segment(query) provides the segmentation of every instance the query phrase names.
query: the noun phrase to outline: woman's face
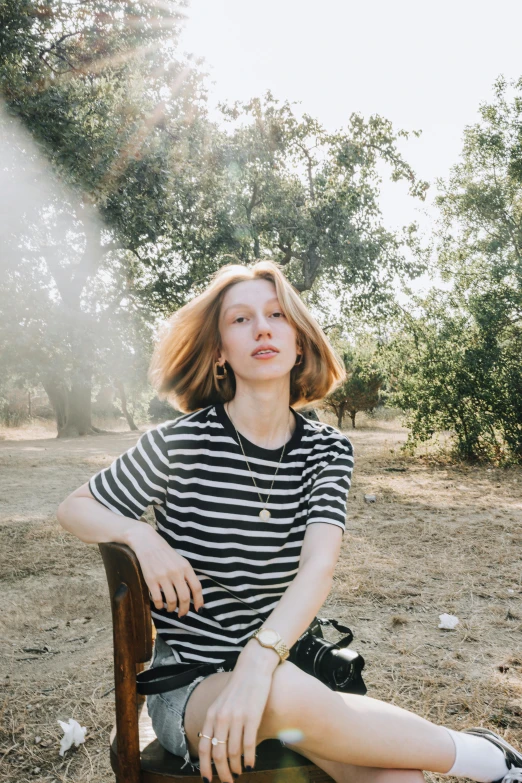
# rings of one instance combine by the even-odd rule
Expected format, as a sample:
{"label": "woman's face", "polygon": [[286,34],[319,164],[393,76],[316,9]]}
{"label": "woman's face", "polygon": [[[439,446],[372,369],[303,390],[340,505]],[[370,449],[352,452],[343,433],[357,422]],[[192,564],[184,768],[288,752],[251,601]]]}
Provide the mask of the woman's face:
{"label": "woman's face", "polygon": [[219,356],[220,363],[227,361],[234,371],[236,377],[251,381],[260,380],[272,380],[289,374],[296,361],[297,354],[296,329],[289,323],[280,306],[274,284],[267,279],[257,279],[238,283],[230,287],[224,296],[220,312],[219,325],[222,346]]}

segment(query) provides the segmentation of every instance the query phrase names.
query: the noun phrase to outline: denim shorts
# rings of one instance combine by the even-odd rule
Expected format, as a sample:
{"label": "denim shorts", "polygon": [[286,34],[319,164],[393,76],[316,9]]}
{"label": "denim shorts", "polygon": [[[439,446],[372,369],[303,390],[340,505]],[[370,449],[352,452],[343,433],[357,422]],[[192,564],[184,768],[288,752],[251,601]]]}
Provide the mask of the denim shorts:
{"label": "denim shorts", "polygon": [[[196,685],[210,675],[197,676],[191,683],[174,690],[156,694],[147,695],[147,709],[156,736],[161,745],[172,754],[183,757],[185,761],[182,769],[189,763],[193,772],[195,768],[200,769],[199,760],[192,760],[187,745],[184,724],[184,719],[187,702]],[[157,634],[155,641],[152,661],[150,668],[182,661],[179,654]],[[286,745],[285,741],[279,740],[282,746]],[[218,667],[217,671],[225,671],[225,669]]]}
{"label": "denim shorts", "polygon": [[[161,745],[172,754],[183,757],[185,761],[182,768],[190,764],[193,772],[195,767],[200,768],[199,761],[191,759],[187,744],[184,725],[185,710],[189,697],[197,684],[210,674],[197,677],[190,683],[174,690],[156,694],[147,695],[147,709],[156,736]],[[181,661],[179,654],[157,634],[155,641],[153,656],[150,668]]]}

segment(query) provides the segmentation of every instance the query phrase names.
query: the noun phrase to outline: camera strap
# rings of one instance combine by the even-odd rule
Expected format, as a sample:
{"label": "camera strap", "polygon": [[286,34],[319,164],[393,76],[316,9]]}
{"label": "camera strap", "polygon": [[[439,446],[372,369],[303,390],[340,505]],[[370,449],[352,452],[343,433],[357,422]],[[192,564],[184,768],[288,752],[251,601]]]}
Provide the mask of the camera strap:
{"label": "camera strap", "polygon": [[[341,647],[348,646],[353,640],[353,634],[350,628],[343,625],[333,618],[322,618],[316,617],[310,624],[304,633],[311,630],[316,621],[321,625],[331,625],[337,630],[343,633],[347,633],[349,636],[337,643]],[[242,603],[266,621],[269,616],[262,613],[242,599],[235,595],[223,585],[212,578],[204,575],[206,579],[208,579],[233,596],[234,599]]]}
{"label": "camera strap", "polygon": [[136,675],[137,692],[143,695],[154,694],[176,689],[188,684],[200,676],[206,676],[221,671],[232,671],[239,656],[238,652],[234,657],[228,656],[225,661],[218,663],[207,663],[195,666],[191,663],[173,663],[150,668]]}

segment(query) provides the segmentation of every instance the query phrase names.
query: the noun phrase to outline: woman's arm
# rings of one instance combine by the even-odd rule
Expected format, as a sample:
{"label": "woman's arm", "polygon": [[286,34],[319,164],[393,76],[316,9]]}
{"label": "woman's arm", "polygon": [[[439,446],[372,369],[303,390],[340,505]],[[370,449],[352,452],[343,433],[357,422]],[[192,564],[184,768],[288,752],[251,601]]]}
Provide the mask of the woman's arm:
{"label": "woman's arm", "polygon": [[178,607],[178,616],[182,617],[189,612],[191,594],[196,612],[204,605],[201,583],[188,560],[179,554],[147,523],[115,513],[96,500],[86,483],[70,495],[60,504],[57,514],[58,521],[63,527],[84,542],[92,544],[114,542],[128,545],[135,553],[138,559],[153,602],[157,609],[164,609],[164,594],[167,611],[172,612]]}
{"label": "woman's arm", "polygon": [[95,499],[89,489],[88,483],[85,483],[66,498],[59,506],[57,512],[57,518],[61,526],[86,543],[93,544],[113,542],[125,544],[134,549],[133,541],[143,535],[147,535],[145,528],[155,534],[154,528],[142,521],[123,516],[111,511]]}
{"label": "woman's arm", "polygon": [[[299,571],[264,625],[278,631],[288,648],[292,647],[311,622],[330,591],[334,571],[339,555],[345,526],[347,497],[350,486],[353,467],[353,451],[350,441],[341,435],[336,447],[340,450],[333,459],[324,458],[325,463],[315,480],[310,494],[307,524],[301,552]],[[254,659],[254,667],[263,660],[272,672],[279,662],[277,653],[269,648],[263,648],[255,638],[247,642],[240,656],[244,661]]]}
{"label": "woman's arm", "polygon": [[[334,571],[339,555],[343,531],[338,525],[319,523],[309,526],[306,532],[301,553],[299,571],[263,625],[278,631],[286,645],[290,649],[312,621],[323,604],[331,589]],[[247,642],[236,664],[236,669],[241,660],[248,668],[261,666],[272,672],[279,663],[279,656],[275,650],[263,647],[255,638]]]}
{"label": "woman's arm", "polygon": [[[202,729],[202,734],[229,739],[225,755],[214,759],[221,780],[231,780],[229,760],[236,771],[241,769],[240,753],[243,753],[245,766],[254,766],[258,729],[269,695],[273,674],[280,662],[280,657],[274,649],[262,647],[256,639],[250,639],[239,656],[230,679],[218,697],[208,709]],[[299,571],[264,624],[279,632],[289,649],[307,628],[329,593],[342,539],[342,531],[339,526],[328,524],[312,524],[307,529],[302,547]],[[203,738],[199,745],[199,755],[202,775],[212,781],[211,745]]]}

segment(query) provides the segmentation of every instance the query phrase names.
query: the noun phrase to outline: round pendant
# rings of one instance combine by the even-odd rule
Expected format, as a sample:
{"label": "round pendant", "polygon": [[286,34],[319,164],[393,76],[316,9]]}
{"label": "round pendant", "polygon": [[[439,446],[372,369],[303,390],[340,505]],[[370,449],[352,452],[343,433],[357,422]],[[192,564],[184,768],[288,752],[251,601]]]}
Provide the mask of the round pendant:
{"label": "round pendant", "polygon": [[270,511],[268,509],[264,508],[259,512],[259,516],[262,521],[267,521],[270,519],[271,515]]}

